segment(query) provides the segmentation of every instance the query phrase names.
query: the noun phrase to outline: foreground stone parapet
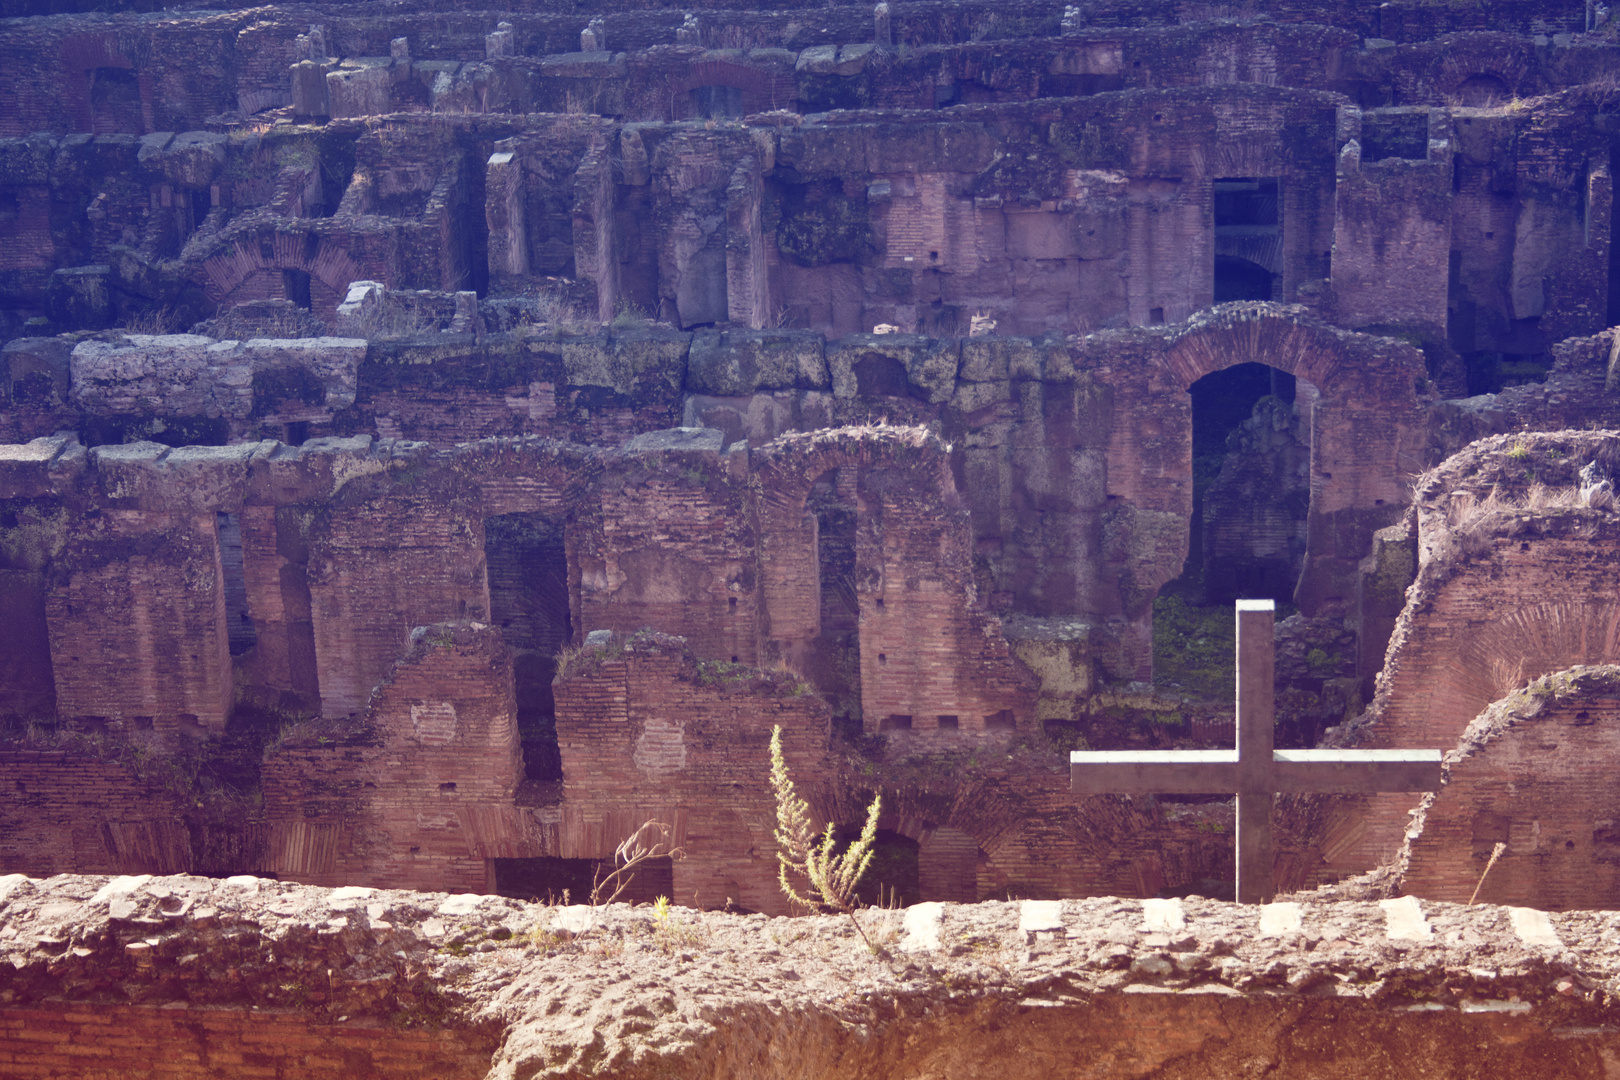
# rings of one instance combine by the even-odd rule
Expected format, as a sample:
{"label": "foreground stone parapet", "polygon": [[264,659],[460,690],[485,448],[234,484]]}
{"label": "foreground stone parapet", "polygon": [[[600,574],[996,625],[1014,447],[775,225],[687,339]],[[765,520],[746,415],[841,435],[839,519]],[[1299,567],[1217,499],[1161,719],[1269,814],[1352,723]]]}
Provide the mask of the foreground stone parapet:
{"label": "foreground stone parapet", "polygon": [[776,918],[622,906],[558,908],[494,897],[348,888],[329,890],[253,878],[59,877],[41,880],[0,877],[0,1071],[8,1075],[158,1075],[201,1076],[237,1066],[313,1076],[578,1077],[813,1077],[1071,1074],[1105,1077],[1238,1077],[1257,1063],[1287,1077],[1466,1076],[1488,1059],[1500,1076],[1604,1077],[1603,1062],[1620,1050],[1620,913],[1559,913],[1414,901],[1239,906],[1194,898],[929,905],[840,916]]}

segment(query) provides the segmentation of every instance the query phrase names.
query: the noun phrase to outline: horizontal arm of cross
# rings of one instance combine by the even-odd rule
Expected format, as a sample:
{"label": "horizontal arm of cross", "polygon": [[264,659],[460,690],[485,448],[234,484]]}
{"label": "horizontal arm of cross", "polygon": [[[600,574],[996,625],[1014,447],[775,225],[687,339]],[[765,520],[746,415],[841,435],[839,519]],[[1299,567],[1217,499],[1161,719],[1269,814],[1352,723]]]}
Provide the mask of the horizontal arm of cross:
{"label": "horizontal arm of cross", "polygon": [[1442,784],[1442,756],[1440,750],[1350,750],[1318,749],[1275,751],[1271,775],[1272,790],[1279,793],[1352,794],[1370,792],[1436,791]]}
{"label": "horizontal arm of cross", "polygon": [[1119,794],[1231,794],[1239,790],[1238,755],[1235,750],[1203,750],[1195,751],[1071,751],[1071,790],[1078,795]]}
{"label": "horizontal arm of cross", "polygon": [[[1238,752],[1234,750],[1197,751],[1077,751],[1071,753],[1071,789],[1076,795],[1123,794],[1232,794],[1244,789],[1240,779]],[[1437,750],[1330,750],[1275,750],[1262,789],[1277,793],[1357,793],[1377,791],[1435,791],[1441,786],[1441,753]]]}

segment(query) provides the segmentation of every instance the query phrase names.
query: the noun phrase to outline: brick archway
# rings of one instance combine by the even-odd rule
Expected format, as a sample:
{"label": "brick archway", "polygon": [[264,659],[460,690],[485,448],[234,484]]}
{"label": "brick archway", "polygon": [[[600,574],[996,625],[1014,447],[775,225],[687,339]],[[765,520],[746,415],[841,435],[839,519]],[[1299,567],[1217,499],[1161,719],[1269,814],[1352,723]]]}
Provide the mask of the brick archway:
{"label": "brick archway", "polygon": [[277,232],[238,237],[230,248],[202,262],[201,271],[205,296],[221,310],[249,300],[290,298],[285,275],[288,270],[308,275],[310,310],[319,317],[331,319],[346,295],[349,283],[365,276],[346,250],[310,232]]}
{"label": "brick archway", "polygon": [[729,61],[711,60],[694,64],[685,74],[670,80],[669,120],[687,119],[695,115],[689,94],[702,87],[730,87],[741,91],[743,114],[792,108],[797,100],[796,83],[792,77]]}
{"label": "brick archway", "polygon": [[[1404,342],[1343,331],[1327,326],[1297,307],[1263,303],[1226,304],[1191,321],[1169,341],[1161,359],[1167,382],[1185,391],[1207,374],[1245,363],[1265,364],[1312,384],[1319,393],[1311,423],[1310,503],[1306,560],[1296,599],[1307,612],[1352,601],[1357,563],[1370,549],[1371,533],[1395,521],[1407,497],[1407,478],[1420,470],[1428,376],[1421,351]],[[1180,452],[1187,476],[1191,474],[1190,434]],[[1181,511],[1191,516],[1191,494],[1188,488]]]}

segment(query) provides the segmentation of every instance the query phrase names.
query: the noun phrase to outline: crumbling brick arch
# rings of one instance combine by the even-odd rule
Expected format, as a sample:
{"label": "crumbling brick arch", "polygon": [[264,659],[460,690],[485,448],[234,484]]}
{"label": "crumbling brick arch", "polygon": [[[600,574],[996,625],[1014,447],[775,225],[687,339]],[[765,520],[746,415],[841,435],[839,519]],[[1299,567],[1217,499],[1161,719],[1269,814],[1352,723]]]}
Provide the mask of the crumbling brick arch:
{"label": "crumbling brick arch", "polygon": [[847,469],[860,473],[877,465],[902,470],[915,485],[911,490],[917,498],[957,501],[944,444],[920,428],[878,426],[834,429],[782,436],[753,452],[761,527],[761,554],[765,569],[762,576],[769,640],[777,647],[812,637],[819,629],[814,519],[806,515],[806,503],[814,482],[831,471]]}
{"label": "crumbling brick arch", "polygon": [[[1477,442],[1432,473],[1417,497],[1418,536],[1423,561],[1395,628],[1373,706],[1356,732],[1363,748],[1454,747],[1474,720],[1493,702],[1538,678],[1574,666],[1620,663],[1620,600],[1613,587],[1613,552],[1620,539],[1620,514],[1601,506],[1561,505],[1490,510],[1475,503],[1502,486],[1511,501],[1515,480],[1522,492],[1528,467],[1550,488],[1579,479],[1582,467],[1591,462],[1608,471],[1619,440],[1607,432],[1565,432],[1552,434],[1499,436]],[[1335,872],[1361,872],[1390,858],[1401,843],[1415,799],[1409,795],[1301,799],[1297,827]]]}
{"label": "crumbling brick arch", "polygon": [[150,76],[138,70],[136,64],[123,52],[115,35],[98,33],[70,35],[60,45],[61,68],[67,78],[62,91],[72,130],[78,132],[144,134],[151,130],[153,93]]}
{"label": "crumbling brick arch", "polygon": [[[202,262],[200,270],[205,297],[221,311],[248,300],[291,299],[325,319],[335,318],[337,306],[344,300],[350,283],[366,276],[347,250],[314,233],[278,231],[238,237],[231,246]],[[302,288],[308,295],[291,295]]]}
{"label": "crumbling brick arch", "polygon": [[[1537,65],[1534,52],[1523,39],[1507,34],[1476,34],[1451,41],[1445,49],[1434,49],[1434,63],[1428,74],[1440,102],[1452,105],[1485,106],[1504,104],[1513,96],[1533,96],[1543,91],[1536,76]],[[1411,101],[1420,100],[1415,87],[1404,87]]]}
{"label": "crumbling brick arch", "polygon": [[758,450],[755,463],[767,653],[793,664],[820,630],[820,574],[816,519],[805,507],[812,484],[831,469],[857,473],[856,582],[860,631],[859,663],[863,728],[871,734],[883,730],[884,717],[957,717],[960,736],[981,735],[1010,711],[1009,730],[1033,727],[1035,678],[1012,658],[998,620],[980,603],[972,567],[972,540],[967,511],[950,471],[948,446],[923,428],[880,425],[785,435]]}
{"label": "crumbling brick arch", "polygon": [[[1420,470],[1425,401],[1430,396],[1422,352],[1403,342],[1338,331],[1294,308],[1273,304],[1242,303],[1222,306],[1187,323],[1168,343],[1162,362],[1173,383],[1185,391],[1206,374],[1242,363],[1259,363],[1284,371],[1310,384],[1320,393],[1311,418],[1310,504],[1305,568],[1294,598],[1307,613],[1350,603],[1354,596],[1358,561],[1369,552],[1373,532],[1394,522],[1405,504],[1407,479]],[[1181,511],[1191,515],[1191,487],[1185,490]],[[1187,438],[1185,467],[1190,475],[1191,438]]]}
{"label": "crumbling brick arch", "polygon": [[[1447,766],[1445,787],[1426,797],[1403,846],[1403,892],[1428,899],[1466,902],[1477,887],[1484,902],[1522,904],[1545,910],[1613,908],[1620,893],[1620,837],[1609,792],[1613,761],[1620,746],[1620,668],[1608,664],[1560,671],[1494,703],[1473,722]],[[1499,843],[1507,845],[1505,855],[1481,884],[1481,875]]]}
{"label": "crumbling brick arch", "polygon": [[697,101],[694,92],[713,87],[734,89],[740,93],[740,115],[795,107],[796,101],[796,83],[791,77],[751,66],[723,60],[709,60],[697,63],[670,81],[668,120],[688,119],[699,115]]}

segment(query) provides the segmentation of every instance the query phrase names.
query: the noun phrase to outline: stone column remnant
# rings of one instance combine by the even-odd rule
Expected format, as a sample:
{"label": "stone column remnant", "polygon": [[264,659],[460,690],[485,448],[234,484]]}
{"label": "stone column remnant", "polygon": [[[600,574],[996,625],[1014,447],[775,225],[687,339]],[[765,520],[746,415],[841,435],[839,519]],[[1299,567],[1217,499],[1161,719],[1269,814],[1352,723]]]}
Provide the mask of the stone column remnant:
{"label": "stone column remnant", "polygon": [[486,36],[486,59],[491,59],[502,56],[510,56],[515,54],[515,31],[513,25],[509,22],[503,21],[497,24],[496,30]]}
{"label": "stone column remnant", "polygon": [[581,52],[595,52],[606,51],[605,20],[599,16],[591,19],[585,30],[581,32]]}
{"label": "stone column remnant", "polygon": [[489,231],[488,252],[489,266],[492,273],[518,275],[527,273],[529,268],[523,200],[522,166],[512,150],[503,150],[492,154],[487,163],[486,186],[486,220]]}

